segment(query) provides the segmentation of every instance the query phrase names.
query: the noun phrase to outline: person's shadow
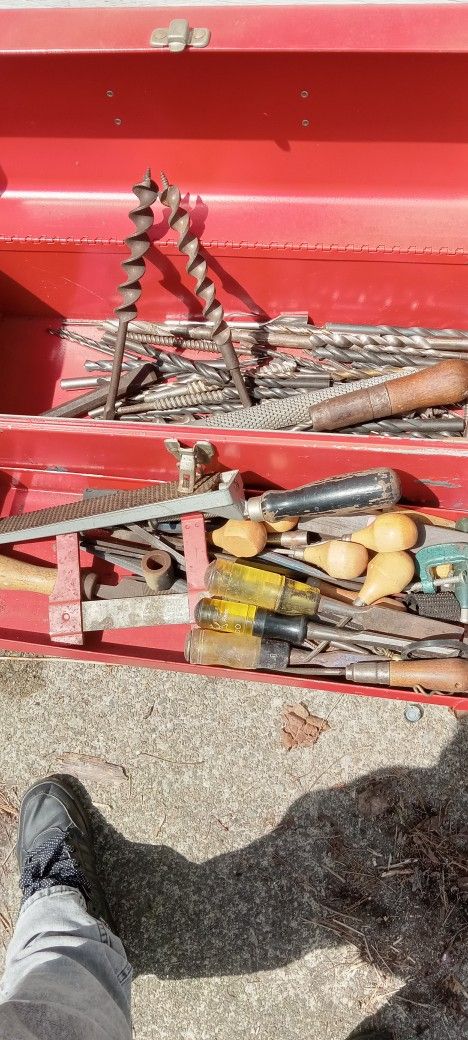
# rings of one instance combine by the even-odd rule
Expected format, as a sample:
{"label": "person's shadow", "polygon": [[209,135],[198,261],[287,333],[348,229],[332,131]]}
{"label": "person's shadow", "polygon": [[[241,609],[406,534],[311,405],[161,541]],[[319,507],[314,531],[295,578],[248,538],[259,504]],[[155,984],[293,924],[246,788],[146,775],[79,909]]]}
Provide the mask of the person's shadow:
{"label": "person's shadow", "polygon": [[468,718],[434,769],[395,769],[373,773],[353,784],[304,795],[293,804],[276,829],[247,846],[197,865],[164,845],[155,847],[126,841],[93,809],[98,859],[110,905],[135,974],[154,974],[164,979],[248,974],[282,967],[316,948],[355,944],[362,958],[373,965],[378,978],[394,974],[406,983],[371,1023],[396,1038],[431,1037],[434,1021],[447,1022],[446,1035],[455,1040],[468,1034],[468,917],[467,798],[466,767],[468,743]]}

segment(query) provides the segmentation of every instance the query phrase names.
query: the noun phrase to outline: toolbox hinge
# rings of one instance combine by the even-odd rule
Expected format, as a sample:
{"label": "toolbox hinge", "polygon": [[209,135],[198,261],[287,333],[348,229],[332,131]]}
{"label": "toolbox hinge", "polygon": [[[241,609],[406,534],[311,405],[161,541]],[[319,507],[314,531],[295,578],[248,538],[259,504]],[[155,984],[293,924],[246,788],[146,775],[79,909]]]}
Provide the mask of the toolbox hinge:
{"label": "toolbox hinge", "polygon": [[150,42],[151,46],[161,48],[167,48],[171,51],[176,52],[184,51],[188,47],[203,48],[207,46],[210,40],[211,34],[209,28],[197,28],[191,29],[186,19],[175,19],[166,27],[156,28],[151,35]]}

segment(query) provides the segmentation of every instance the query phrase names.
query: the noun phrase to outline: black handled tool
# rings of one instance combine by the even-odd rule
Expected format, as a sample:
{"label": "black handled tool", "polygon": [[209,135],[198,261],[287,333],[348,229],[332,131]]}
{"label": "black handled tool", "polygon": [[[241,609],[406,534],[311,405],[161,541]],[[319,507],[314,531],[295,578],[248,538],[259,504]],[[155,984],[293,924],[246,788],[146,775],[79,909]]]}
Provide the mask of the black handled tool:
{"label": "black handled tool", "polygon": [[393,505],[399,501],[401,494],[400,479],[394,470],[386,468],[376,468],[369,470],[332,477],[288,491],[269,491],[258,497],[250,499],[246,504],[246,515],[253,520],[266,520],[270,522],[290,517],[295,517],[319,513],[359,513],[369,509],[380,509]]}

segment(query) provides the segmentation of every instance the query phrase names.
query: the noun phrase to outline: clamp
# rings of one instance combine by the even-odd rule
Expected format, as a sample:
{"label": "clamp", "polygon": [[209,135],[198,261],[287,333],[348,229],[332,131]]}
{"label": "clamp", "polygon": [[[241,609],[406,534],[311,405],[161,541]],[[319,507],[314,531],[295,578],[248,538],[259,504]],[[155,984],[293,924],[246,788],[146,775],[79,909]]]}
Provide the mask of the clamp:
{"label": "clamp", "polygon": [[[438,566],[449,564],[453,567],[454,579],[448,579],[447,583],[453,585],[453,591],[460,606],[460,619],[463,624],[468,624],[468,545],[450,544],[428,546],[415,553],[416,570],[420,580],[417,589],[425,593],[435,593],[439,585],[446,584],[445,580],[436,579],[431,571]],[[412,591],[416,589],[412,586]]]}

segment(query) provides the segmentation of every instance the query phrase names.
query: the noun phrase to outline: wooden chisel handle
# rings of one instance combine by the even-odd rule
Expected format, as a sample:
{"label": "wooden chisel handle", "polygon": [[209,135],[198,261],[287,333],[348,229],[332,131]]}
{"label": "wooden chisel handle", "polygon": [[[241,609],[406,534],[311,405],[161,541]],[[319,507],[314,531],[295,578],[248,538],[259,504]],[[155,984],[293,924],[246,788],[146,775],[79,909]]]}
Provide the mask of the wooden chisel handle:
{"label": "wooden chisel handle", "polygon": [[335,430],[373,420],[433,406],[455,404],[464,400],[468,395],[468,361],[458,360],[447,360],[412,374],[394,380],[351,392],[316,404],[310,410],[314,430]]}
{"label": "wooden chisel handle", "polygon": [[50,596],[54,589],[57,578],[57,569],[54,567],[34,565],[2,555],[0,559],[0,589],[36,592]]}
{"label": "wooden chisel handle", "polygon": [[449,659],[445,658],[408,661],[392,661],[376,660],[348,665],[345,670],[346,678],[354,683],[375,684],[391,687],[411,688],[417,686],[450,694],[468,693],[468,661],[460,659]]}
{"label": "wooden chisel handle", "polygon": [[390,662],[390,687],[411,687],[419,685],[425,688],[451,694],[468,692],[468,661],[460,659],[439,660],[395,661]]}

